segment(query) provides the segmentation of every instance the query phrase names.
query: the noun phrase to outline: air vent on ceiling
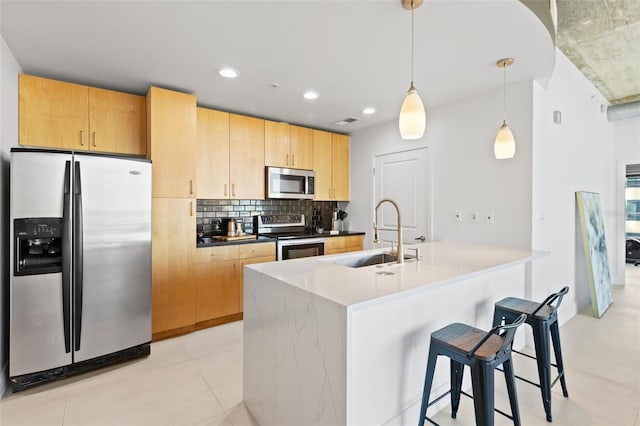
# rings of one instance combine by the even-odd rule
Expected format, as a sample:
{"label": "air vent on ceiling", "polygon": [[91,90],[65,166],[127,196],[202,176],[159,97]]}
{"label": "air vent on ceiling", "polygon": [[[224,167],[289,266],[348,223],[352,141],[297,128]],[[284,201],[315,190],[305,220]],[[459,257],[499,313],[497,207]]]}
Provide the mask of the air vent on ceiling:
{"label": "air vent on ceiling", "polygon": [[348,118],[340,120],[337,121],[333,123],[334,125],[341,126],[350,124],[354,122],[359,121],[359,118],[352,117],[348,117]]}

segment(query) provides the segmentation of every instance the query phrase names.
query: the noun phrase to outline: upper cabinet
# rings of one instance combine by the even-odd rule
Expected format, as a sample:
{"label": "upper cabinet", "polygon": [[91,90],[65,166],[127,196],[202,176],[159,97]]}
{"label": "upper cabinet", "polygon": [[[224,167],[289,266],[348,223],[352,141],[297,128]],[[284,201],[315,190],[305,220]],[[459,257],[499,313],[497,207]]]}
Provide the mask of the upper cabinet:
{"label": "upper cabinet", "polygon": [[336,134],[317,130],[313,130],[313,163],[316,174],[316,201],[348,201],[350,197],[350,188],[349,181],[350,177],[349,162],[349,137],[344,135]]}
{"label": "upper cabinet", "polygon": [[265,120],[264,126],[265,126],[265,166],[288,167],[292,167],[290,163],[290,126],[286,123],[269,121]]}
{"label": "upper cabinet", "polygon": [[97,88],[89,87],[89,108],[90,150],[95,151],[128,154],[146,155],[147,140],[146,133],[146,97]]}
{"label": "upper cabinet", "polygon": [[203,108],[197,108],[197,141],[196,145],[197,151],[196,180],[198,184],[196,194],[198,199],[228,199],[230,195],[229,168],[230,153],[229,136],[229,113]]}
{"label": "upper cabinet", "polygon": [[145,97],[21,74],[19,78],[19,145],[140,155],[146,155],[146,112]]}
{"label": "upper cabinet", "polygon": [[302,169],[313,169],[313,134],[311,129],[297,126],[292,126],[285,123],[265,120],[265,165],[269,166],[284,167]]}
{"label": "upper cabinet", "polygon": [[290,125],[291,167],[299,169],[313,169],[313,129]]}
{"label": "upper cabinet", "polygon": [[234,114],[229,114],[229,138],[230,142],[229,161],[229,172],[230,192],[229,199],[265,199],[265,120]]}
{"label": "upper cabinet", "polygon": [[196,96],[159,88],[151,87],[147,95],[148,125],[148,134],[150,157],[153,163],[153,180],[152,193],[154,197],[195,198],[196,188],[196,137],[197,127]]}
{"label": "upper cabinet", "polygon": [[332,167],[331,171],[333,192],[333,200],[340,201],[348,201],[350,198],[350,141],[349,136],[332,133],[331,148]]}

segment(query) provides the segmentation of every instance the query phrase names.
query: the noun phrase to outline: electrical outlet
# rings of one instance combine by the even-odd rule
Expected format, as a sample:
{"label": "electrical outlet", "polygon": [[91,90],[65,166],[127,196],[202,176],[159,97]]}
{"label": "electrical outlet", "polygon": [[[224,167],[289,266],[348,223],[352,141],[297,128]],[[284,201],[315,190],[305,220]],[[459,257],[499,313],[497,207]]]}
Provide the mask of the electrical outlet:
{"label": "electrical outlet", "polygon": [[471,214],[471,220],[473,223],[477,223],[478,221],[479,214],[478,211],[472,211]]}
{"label": "electrical outlet", "polygon": [[494,222],[494,215],[493,211],[487,211],[485,214],[485,222],[488,224],[493,224]]}
{"label": "electrical outlet", "polygon": [[462,222],[463,220],[463,212],[460,210],[456,210],[455,212],[454,210],[454,215],[453,217],[456,222]]}

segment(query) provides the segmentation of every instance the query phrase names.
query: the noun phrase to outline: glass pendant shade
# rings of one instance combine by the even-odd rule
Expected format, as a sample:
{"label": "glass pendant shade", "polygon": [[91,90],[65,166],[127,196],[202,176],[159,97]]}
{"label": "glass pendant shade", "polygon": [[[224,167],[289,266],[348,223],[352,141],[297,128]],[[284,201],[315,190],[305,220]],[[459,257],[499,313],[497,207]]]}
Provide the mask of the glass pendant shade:
{"label": "glass pendant shade", "polygon": [[413,85],[411,85],[403,102],[399,117],[399,128],[402,139],[408,140],[419,139],[423,137],[426,125],[426,115],[423,103],[417,91]]}
{"label": "glass pendant shade", "polygon": [[496,159],[508,159],[514,157],[516,147],[515,143],[515,139],[513,134],[507,125],[506,121],[504,121],[498,132],[495,139],[494,146],[494,153]]}

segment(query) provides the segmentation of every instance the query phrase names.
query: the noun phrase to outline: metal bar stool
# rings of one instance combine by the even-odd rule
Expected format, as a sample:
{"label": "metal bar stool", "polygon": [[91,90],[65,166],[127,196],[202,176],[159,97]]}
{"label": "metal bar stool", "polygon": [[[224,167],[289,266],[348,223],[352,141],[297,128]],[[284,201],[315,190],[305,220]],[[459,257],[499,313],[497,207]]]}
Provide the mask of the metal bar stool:
{"label": "metal bar stool", "polygon": [[[563,298],[569,291],[569,287],[565,287],[558,292],[550,295],[541,303],[510,297],[498,301],[495,305],[493,323],[494,327],[504,321],[508,322],[526,313],[526,323],[532,327],[536,357],[513,350],[515,352],[533,359],[536,359],[539,379],[539,384],[518,376],[517,378],[540,388],[547,421],[552,422],[551,405],[551,387],[560,379],[564,397],[568,397],[563,364],[557,317],[557,310]],[[556,364],[551,363],[550,354],[550,336],[553,344]],[[556,367],[559,375],[551,383],[551,366]]]}
{"label": "metal bar stool", "polygon": [[[516,426],[520,425],[519,413],[511,355],[511,348],[516,329],[525,321],[527,315],[523,314],[510,324],[498,325],[487,332],[461,323],[453,323],[433,332],[431,336],[420,415],[418,425],[422,426],[427,419],[431,424],[438,425],[426,415],[427,408],[447,395],[451,393],[452,418],[456,418],[461,394],[472,397],[461,391],[464,365],[470,366],[472,377],[472,385],[476,425],[481,426],[490,426],[494,424],[494,369],[498,366],[503,365],[512,414],[511,416],[498,410],[499,413],[511,418]],[[451,389],[431,402],[429,400],[437,358],[440,354],[450,358]]]}

